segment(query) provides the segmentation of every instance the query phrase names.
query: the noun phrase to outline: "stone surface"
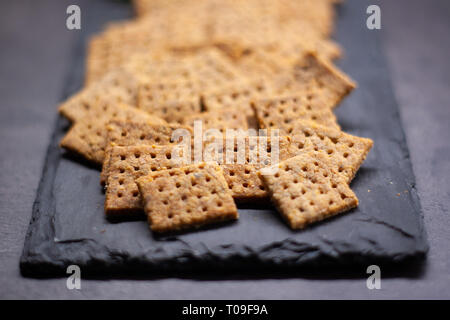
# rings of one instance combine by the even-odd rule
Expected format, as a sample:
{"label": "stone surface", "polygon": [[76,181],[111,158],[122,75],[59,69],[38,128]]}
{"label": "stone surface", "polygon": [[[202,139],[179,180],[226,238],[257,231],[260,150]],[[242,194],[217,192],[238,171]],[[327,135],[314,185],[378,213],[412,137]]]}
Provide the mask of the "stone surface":
{"label": "stone surface", "polygon": [[[375,144],[366,161],[351,185],[360,200],[358,208],[346,214],[313,226],[303,231],[290,231],[271,207],[240,208],[240,219],[237,223],[185,234],[157,237],[152,234],[144,221],[117,223],[108,222],[103,215],[104,196],[98,183],[99,171],[68,156],[56,145],[68,126],[66,121],[59,117],[50,145],[42,178],[33,210],[33,214],[21,261],[21,270],[24,275],[33,276],[64,274],[67,265],[78,264],[86,274],[128,274],[195,270],[202,269],[260,269],[289,267],[350,265],[374,263],[397,263],[407,259],[423,257],[427,249],[420,208],[408,151],[389,77],[389,73],[377,34],[359,26],[364,4],[353,3],[340,9],[338,40],[346,49],[346,57],[339,65],[359,83],[359,88],[343,102],[337,113],[342,129],[350,133],[372,138]],[[82,80],[82,73],[76,72],[83,64],[83,47],[80,42],[71,72],[73,76],[67,86],[66,95],[72,93]],[[83,41],[92,32],[86,27],[82,32]]]}

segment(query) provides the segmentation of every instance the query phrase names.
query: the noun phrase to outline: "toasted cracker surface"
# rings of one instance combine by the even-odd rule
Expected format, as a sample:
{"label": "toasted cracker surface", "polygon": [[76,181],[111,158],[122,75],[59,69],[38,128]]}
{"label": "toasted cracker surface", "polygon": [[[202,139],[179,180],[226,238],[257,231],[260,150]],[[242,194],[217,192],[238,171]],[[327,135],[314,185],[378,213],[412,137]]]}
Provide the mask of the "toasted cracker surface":
{"label": "toasted cracker surface", "polygon": [[121,103],[105,103],[96,108],[92,108],[88,114],[84,118],[80,119],[75,122],[61,141],[60,145],[64,148],[83,156],[88,160],[98,164],[103,162],[107,145],[106,140],[107,135],[106,124],[113,119],[119,119],[138,122],[149,121],[162,121],[145,112]]}
{"label": "toasted cracker surface", "polygon": [[329,159],[327,164],[344,177],[348,183],[352,180],[360,166],[364,161],[366,157],[373,145],[373,140],[356,136],[345,133],[340,130],[333,129],[318,125],[310,121],[297,121],[293,130],[289,132],[291,138],[290,151],[291,156],[309,152],[324,152]]}
{"label": "toasted cracker surface", "polygon": [[144,122],[117,120],[113,120],[108,123],[106,128],[107,130],[105,155],[103,163],[102,170],[100,177],[101,184],[104,184],[109,174],[110,158],[110,150],[112,146],[126,146],[149,145],[168,145],[178,143],[180,139],[176,141],[174,140],[176,132],[184,133],[190,141],[191,128],[172,124],[152,122],[148,121]]}
{"label": "toasted cracker surface", "polygon": [[272,174],[264,174],[264,169],[260,173],[262,178],[273,202],[280,213],[292,229],[301,229],[310,224],[351,209],[358,205],[358,199],[352,191],[344,178],[329,166],[328,159],[325,155],[318,153],[304,153],[304,154],[291,158],[280,163],[274,169],[278,169]]}
{"label": "toasted cracker surface", "polygon": [[[128,146],[124,147],[116,146],[111,148],[106,190],[105,205],[105,214],[109,216],[126,216],[141,212],[143,209],[140,196],[135,180],[140,177],[156,171],[173,168],[185,165],[190,162],[190,158],[184,159],[183,149],[180,149],[175,146],[158,146],[142,145],[140,146]],[[178,158],[174,157],[178,154]]]}
{"label": "toasted cracker surface", "polygon": [[[205,143],[203,152],[205,160],[213,160],[218,161],[223,170],[225,178],[232,193],[234,199],[239,202],[253,202],[258,200],[267,198],[267,193],[263,184],[257,173],[260,168],[270,165],[291,156],[289,149],[290,141],[290,137],[280,137],[277,139],[273,137],[255,136],[245,136],[234,139],[228,139],[221,141],[214,141]],[[207,155],[211,155],[209,159]]]}
{"label": "toasted cracker surface", "polygon": [[234,220],[238,218],[238,212],[220,167],[216,164],[206,163],[199,164],[155,172],[140,178],[137,181],[151,229],[156,232],[163,232],[179,230],[227,220]]}
{"label": "toasted cracker surface", "polygon": [[331,109],[321,104],[315,104],[309,101],[306,96],[295,96],[291,97],[283,97],[260,100],[253,103],[253,106],[258,123],[260,128],[278,128],[287,132],[293,127],[298,120],[309,120],[330,128],[339,129],[336,118]]}
{"label": "toasted cracker surface", "polygon": [[194,121],[200,121],[202,125],[202,130],[207,130],[211,129],[216,130],[225,135],[227,129],[232,129],[236,130],[240,129],[244,131],[248,130],[247,118],[245,114],[238,108],[229,106],[222,109],[191,115],[186,118],[183,122],[186,125],[194,127]]}

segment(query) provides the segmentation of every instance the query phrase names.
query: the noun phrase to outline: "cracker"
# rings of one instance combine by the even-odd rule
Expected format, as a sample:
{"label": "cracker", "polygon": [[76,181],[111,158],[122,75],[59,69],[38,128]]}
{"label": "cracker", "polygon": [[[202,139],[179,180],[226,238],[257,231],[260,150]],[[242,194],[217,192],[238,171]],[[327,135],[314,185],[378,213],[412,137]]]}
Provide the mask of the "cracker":
{"label": "cracker", "polygon": [[260,128],[278,128],[287,132],[299,119],[304,120],[310,120],[319,124],[335,129],[339,129],[336,118],[331,109],[321,104],[313,103],[316,101],[310,101],[304,96],[294,96],[292,97],[284,97],[260,100],[256,101],[252,104],[255,111],[256,118]]}
{"label": "cracker", "polygon": [[[328,162],[331,167],[345,178],[348,183],[352,180],[357,171],[365,159],[373,144],[371,139],[356,136],[345,133],[339,130],[336,130],[322,126],[310,121],[296,121],[293,131],[289,130],[289,134],[291,138],[290,154],[294,155],[311,152],[325,152],[329,158]],[[280,135],[284,132],[280,130]]]}
{"label": "cracker", "polygon": [[264,169],[260,173],[262,178],[269,192],[271,199],[279,212],[287,222],[292,229],[301,229],[310,224],[349,210],[358,205],[358,200],[342,176],[328,165],[328,159],[325,155],[318,153],[314,154],[310,153],[304,153],[304,154],[291,158],[280,163],[276,167],[276,173],[264,175]]}
{"label": "cracker", "polygon": [[301,95],[306,97],[311,103],[320,104],[333,108],[337,106],[345,96],[347,96],[356,86],[355,82],[330,63],[320,58],[314,53],[308,53],[305,57],[300,60],[296,65],[293,72],[287,72],[272,78],[271,82],[271,86],[274,94],[278,96]]}
{"label": "cracker", "polygon": [[237,85],[225,87],[215,92],[211,91],[204,94],[202,99],[207,110],[219,109],[227,105],[237,105],[241,107],[249,117],[254,117],[251,107],[251,100],[259,100],[277,97],[286,97],[293,96],[301,98],[306,103],[317,110],[319,108],[324,111],[316,116],[323,120],[327,119],[327,123],[332,124],[332,126],[337,127],[336,123],[333,124],[334,116],[323,109],[333,109],[354,87],[354,83],[350,79],[328,63],[325,62],[312,53],[308,53],[304,58],[300,59],[296,67],[291,70],[287,69],[272,77],[258,80],[253,80],[241,86]]}
{"label": "cracker", "polygon": [[137,97],[138,83],[141,81],[138,75],[122,68],[113,71],[104,76],[102,80],[86,88],[72,96],[61,104],[58,111],[72,122],[89,117],[101,117],[99,118],[109,117],[109,105],[113,105],[119,103],[123,103],[135,106],[137,102]]}
{"label": "cracker", "polygon": [[[60,142],[61,147],[78,154],[82,156],[88,160],[98,164],[102,163],[104,158],[106,146],[106,124],[111,120],[115,119],[132,120],[137,122],[148,121],[162,121],[145,112],[124,104],[116,103],[101,104],[101,108],[95,108],[96,112],[91,113],[82,119],[77,120],[72,126]],[[97,118],[97,111],[102,115]]]}
{"label": "cracker", "polygon": [[253,80],[255,81],[247,81],[240,83],[235,83],[222,87],[204,92],[202,96],[203,103],[207,111],[219,110],[229,106],[236,106],[247,112],[252,110],[250,103],[251,100],[260,99],[269,97],[272,93],[271,88],[263,81]]}
{"label": "cracker", "polygon": [[203,104],[206,110],[211,112],[217,110],[221,110],[230,106],[239,109],[247,118],[247,126],[254,129],[258,128],[253,108],[251,106],[251,101],[254,99],[259,99],[271,96],[271,91],[267,84],[263,81],[256,81],[248,81],[241,83],[236,83],[223,87],[205,92],[203,92],[202,99]]}
{"label": "cracker", "polygon": [[[238,57],[257,47],[262,47],[267,49],[292,43],[299,44],[303,50],[307,48],[319,51],[315,45],[327,37],[322,36],[321,32],[315,28],[317,24],[323,27],[327,22],[327,18],[321,16],[322,20],[315,21],[310,19],[299,18],[304,16],[306,12],[322,12],[314,10],[291,10],[298,16],[294,19],[287,19],[282,11],[286,12],[278,1],[260,1],[254,2],[242,1],[238,4],[234,3],[233,9],[227,14],[220,12],[213,23],[214,36],[213,39],[219,44],[225,47],[231,45],[238,48],[231,50]],[[305,1],[296,1],[302,3]]]}
{"label": "cracker", "polygon": [[[231,191],[234,199],[239,202],[253,202],[267,198],[267,193],[263,184],[257,173],[260,168],[267,166],[287,158],[291,155],[289,151],[290,141],[290,137],[279,137],[278,144],[278,155],[271,153],[276,150],[275,137],[251,136],[243,137],[239,140],[229,138],[223,141],[222,144],[215,142],[209,142],[205,143],[203,155],[205,160],[216,160],[223,169],[224,175]],[[210,153],[211,159],[207,158]]]}
{"label": "cracker", "polygon": [[[100,79],[110,71],[120,66],[127,64],[134,59],[134,54],[146,56],[146,60],[154,65],[155,73],[155,77],[159,74],[158,70],[165,68],[165,61],[171,60],[173,54],[192,50],[192,52],[202,46],[205,41],[205,30],[202,31],[201,24],[195,23],[190,19],[181,15],[181,13],[177,13],[177,17],[152,16],[147,19],[135,20],[111,24],[105,31],[91,40],[87,57],[86,74],[87,83],[89,84]],[[159,61],[163,63],[160,65],[154,63]],[[184,35],[180,32],[184,27]]]}
{"label": "cracker", "polygon": [[246,131],[248,127],[246,115],[238,108],[234,107],[225,107],[225,108],[218,110],[206,112],[189,116],[184,120],[184,124],[194,127],[194,121],[201,121],[203,131],[204,130],[209,130],[210,129],[217,130],[224,135],[227,129],[241,130]]}
{"label": "cracker", "polygon": [[182,123],[186,117],[196,113],[200,113],[201,109],[201,103],[199,89],[194,88],[191,82],[152,83],[151,81],[140,84],[138,92],[138,107],[150,113],[155,114],[169,122]]}
{"label": "cracker", "polygon": [[[173,146],[158,146],[142,145],[140,146],[112,147],[110,152],[109,173],[107,180],[107,185],[104,210],[107,216],[129,216],[143,212],[143,209],[139,192],[135,180],[152,172],[165,169],[170,169],[190,163],[190,159],[183,160],[183,156],[182,149],[177,149]],[[177,159],[173,157],[173,152],[177,152],[181,159]]]}
{"label": "cracker", "polygon": [[101,184],[104,184],[109,173],[110,146],[117,146],[148,145],[167,145],[179,142],[171,140],[176,130],[186,130],[186,133],[192,134],[191,128],[184,126],[180,126],[171,124],[148,122],[142,122],[118,120],[111,120],[107,126],[107,138],[106,136],[107,145],[100,178]]}
{"label": "cracker", "polygon": [[151,229],[156,232],[174,231],[187,228],[197,227],[207,224],[228,220],[234,220],[238,218],[238,212],[220,167],[216,164],[206,163],[199,164],[155,172],[140,178],[137,181]]}

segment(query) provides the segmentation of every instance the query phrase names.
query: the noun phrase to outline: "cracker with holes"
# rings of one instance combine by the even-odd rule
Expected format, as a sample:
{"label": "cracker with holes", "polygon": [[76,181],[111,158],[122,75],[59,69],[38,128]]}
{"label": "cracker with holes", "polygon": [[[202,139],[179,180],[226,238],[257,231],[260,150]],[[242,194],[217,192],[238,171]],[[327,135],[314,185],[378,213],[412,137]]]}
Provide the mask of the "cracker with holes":
{"label": "cracker with holes", "polygon": [[181,81],[173,82],[155,82],[147,81],[140,84],[138,91],[138,108],[150,113],[154,114],[164,119],[168,122],[177,123],[182,123],[185,118],[193,114],[200,113],[201,109],[200,89],[190,82]]}
{"label": "cracker with holes", "polygon": [[214,163],[202,163],[193,165],[150,173],[149,175],[136,179],[151,229],[156,232],[176,231],[182,229],[199,227],[207,224],[230,220],[236,220],[238,216],[237,209],[224,177],[221,167]]}
{"label": "cracker with holes", "polygon": [[231,191],[233,197],[237,202],[244,203],[267,199],[267,193],[263,184],[257,173],[259,169],[285,159],[291,156],[290,149],[290,138],[285,136],[281,137],[269,136],[271,137],[259,136],[244,136],[234,139],[227,138],[222,141],[209,141],[205,144],[203,152],[204,159],[217,161],[223,169],[224,175]]}
{"label": "cracker with holes", "polygon": [[300,95],[306,97],[313,105],[323,105],[334,109],[341,101],[345,97],[356,87],[355,82],[329,62],[319,58],[316,54],[310,53],[302,59],[296,65],[293,71],[285,72],[270,78],[270,84],[272,92],[277,96],[288,96],[293,95],[298,96]]}
{"label": "cracker with holes", "polygon": [[203,102],[207,111],[219,110],[231,106],[235,106],[240,108],[243,110],[247,109],[248,111],[252,110],[249,102],[252,100],[266,98],[271,95],[270,87],[263,81],[254,80],[240,83],[234,83],[229,85],[204,92],[202,96]]}
{"label": "cracker with holes", "polygon": [[138,122],[147,121],[151,122],[156,121],[163,123],[161,120],[145,112],[124,104],[111,103],[103,106],[98,111],[104,110],[103,116],[95,117],[95,114],[76,121],[63,138],[60,143],[61,147],[80,155],[90,161],[98,164],[102,163],[105,155],[107,130],[106,125],[110,120],[117,119],[132,120]]}
{"label": "cracker with holes", "polygon": [[136,214],[142,213],[142,207],[140,195],[135,180],[140,177],[144,176],[156,171],[178,167],[190,163],[190,154],[186,152],[184,148],[177,146],[170,145],[162,146],[140,145],[142,146],[127,146],[123,147],[117,146],[112,147],[110,151],[110,158],[107,181],[105,203],[104,209],[107,216],[114,217],[134,216]]}
{"label": "cracker with holes", "polygon": [[129,102],[128,95],[125,90],[118,88],[107,88],[98,90],[90,89],[85,89],[70,98],[60,105],[59,110],[60,114],[61,114],[72,122],[85,119],[89,117],[96,118],[101,118],[108,117],[110,112],[110,106],[120,103],[125,103]]}
{"label": "cracker with holes", "polygon": [[189,127],[163,123],[151,122],[150,121],[142,122],[118,120],[112,120],[107,125],[107,138],[106,136],[107,145],[100,178],[101,184],[104,184],[109,173],[110,146],[154,145],[167,145],[180,142],[181,139],[191,139],[192,129]]}
{"label": "cracker with holes", "polygon": [[258,128],[255,117],[254,111],[251,105],[251,101],[254,99],[266,98],[271,96],[270,88],[268,86],[264,81],[248,81],[240,83],[236,83],[213,90],[203,92],[202,99],[205,109],[211,112],[221,110],[225,108],[233,107],[240,110],[244,114],[246,115],[248,127],[255,129]]}
{"label": "cracker with holes", "polygon": [[89,117],[109,117],[108,113],[114,112],[114,110],[109,110],[109,105],[113,105],[119,103],[123,103],[131,105],[136,105],[137,101],[137,97],[138,83],[141,81],[138,75],[122,68],[110,72],[101,79],[101,80],[72,96],[61,104],[59,108],[59,112],[68,119],[73,122]]}
{"label": "cracker with holes", "polygon": [[184,124],[193,127],[195,121],[200,121],[202,125],[202,130],[218,130],[221,134],[225,134],[227,129],[239,130],[246,131],[248,128],[247,119],[244,113],[241,112],[239,108],[233,107],[230,106],[222,109],[198,114],[192,115],[188,117],[184,120]]}
{"label": "cracker with holes", "polygon": [[373,143],[371,139],[359,137],[345,133],[339,130],[336,130],[322,126],[310,121],[296,121],[293,131],[289,130],[289,134],[291,138],[290,151],[291,155],[306,153],[311,151],[316,152],[325,153],[329,159],[329,166],[333,168],[346,179],[349,184],[352,179],[361,165],[372,147]]}
{"label": "cracker with holes", "polygon": [[287,222],[292,229],[301,229],[310,224],[352,209],[358,205],[358,199],[348,185],[347,180],[329,165],[329,158],[322,154],[318,153],[304,153],[304,154],[291,158],[280,163],[276,166],[270,174],[265,174],[264,169],[259,172],[269,192],[272,201],[279,212]]}
{"label": "cracker with holes", "polygon": [[339,129],[335,116],[331,109],[321,104],[318,105],[313,102],[309,102],[305,96],[295,96],[293,97],[284,97],[267,99],[256,101],[252,104],[255,111],[256,117],[260,128],[278,128],[287,132],[299,119],[304,120],[310,120],[327,127]]}

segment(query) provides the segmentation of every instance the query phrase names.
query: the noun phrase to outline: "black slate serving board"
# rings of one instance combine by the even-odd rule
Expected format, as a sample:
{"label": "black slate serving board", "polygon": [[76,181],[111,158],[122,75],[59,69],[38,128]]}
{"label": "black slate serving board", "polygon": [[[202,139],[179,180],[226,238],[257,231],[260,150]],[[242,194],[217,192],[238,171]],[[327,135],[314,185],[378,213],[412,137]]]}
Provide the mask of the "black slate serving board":
{"label": "black slate serving board", "polygon": [[[345,50],[345,57],[337,64],[358,82],[359,86],[339,107],[337,113],[342,128],[349,133],[372,138],[376,143],[351,185],[361,202],[357,209],[315,225],[301,231],[291,231],[272,207],[266,206],[239,208],[240,218],[238,222],[187,233],[155,237],[150,231],[145,221],[113,223],[105,219],[103,212],[104,195],[99,184],[99,170],[68,156],[57,146],[69,126],[65,119],[58,117],[50,145],[20,263],[22,274],[29,276],[50,276],[63,275],[70,264],[80,265],[84,275],[125,275],[196,271],[201,270],[257,270],[308,267],[322,267],[379,264],[396,264],[414,258],[423,258],[428,249],[408,150],[380,41],[379,31],[368,30],[365,23],[368,1],[354,0],[348,1],[338,9],[338,25],[336,38]],[[74,50],[74,64],[68,77],[64,98],[75,92],[82,85],[86,39],[108,21],[131,17],[131,7],[125,3],[110,1],[79,1],[84,19],[79,43]]]}

